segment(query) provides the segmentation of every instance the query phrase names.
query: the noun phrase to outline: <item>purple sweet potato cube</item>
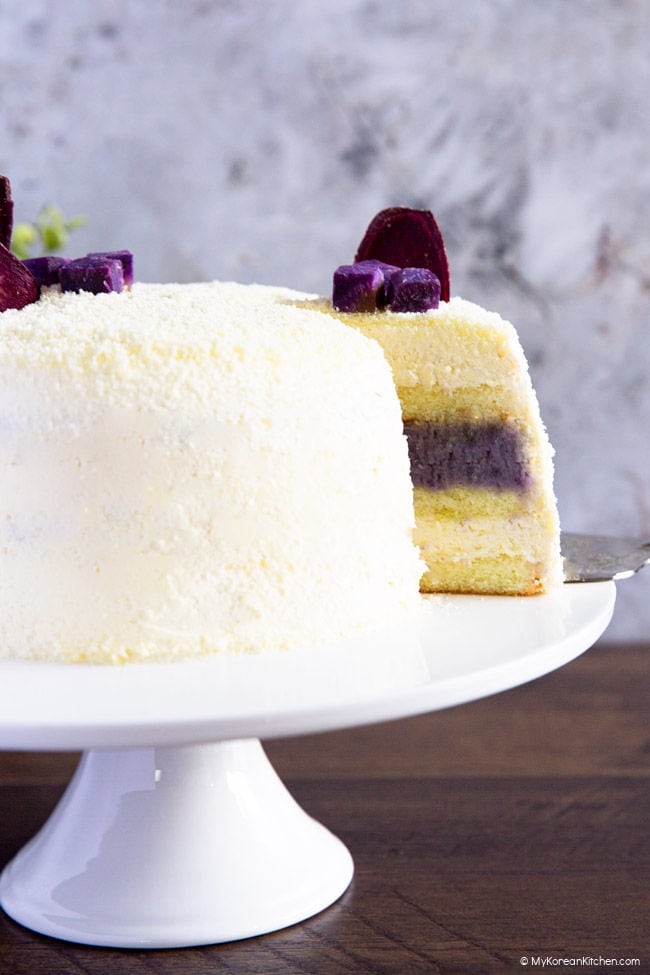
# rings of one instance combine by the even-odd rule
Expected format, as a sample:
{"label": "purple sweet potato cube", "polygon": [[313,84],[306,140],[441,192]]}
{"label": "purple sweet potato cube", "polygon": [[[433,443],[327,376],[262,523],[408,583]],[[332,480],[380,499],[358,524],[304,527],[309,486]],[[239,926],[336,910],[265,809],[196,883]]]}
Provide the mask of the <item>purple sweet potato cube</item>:
{"label": "purple sweet potato cube", "polygon": [[441,288],[439,279],[433,272],[426,268],[407,267],[392,276],[389,309],[394,312],[422,312],[439,307]]}
{"label": "purple sweet potato cube", "polygon": [[26,259],[22,262],[28,268],[40,286],[51,286],[59,283],[59,274],[60,268],[70,263],[69,259],[52,255]]}
{"label": "purple sweet potato cube", "polygon": [[87,291],[95,294],[121,291],[124,283],[123,266],[120,260],[115,258],[94,257],[90,255],[72,261],[60,268],[59,277],[62,291]]}
{"label": "purple sweet potato cube", "polygon": [[376,259],[370,259],[362,261],[355,262],[355,266],[369,268],[378,268],[383,277],[383,285],[378,294],[377,308],[385,308],[389,303],[392,290],[392,279],[395,274],[401,271],[401,268]]}
{"label": "purple sweet potato cube", "polygon": [[127,250],[116,250],[114,251],[94,252],[87,255],[90,258],[104,258],[117,259],[121,262],[123,271],[123,282],[125,287],[130,287],[133,283],[133,255],[131,251]]}
{"label": "purple sweet potato cube", "polygon": [[374,265],[369,266],[364,263],[339,266],[334,273],[333,282],[333,305],[337,310],[345,312],[367,312],[376,310],[379,306],[382,297],[384,278],[381,269]]}

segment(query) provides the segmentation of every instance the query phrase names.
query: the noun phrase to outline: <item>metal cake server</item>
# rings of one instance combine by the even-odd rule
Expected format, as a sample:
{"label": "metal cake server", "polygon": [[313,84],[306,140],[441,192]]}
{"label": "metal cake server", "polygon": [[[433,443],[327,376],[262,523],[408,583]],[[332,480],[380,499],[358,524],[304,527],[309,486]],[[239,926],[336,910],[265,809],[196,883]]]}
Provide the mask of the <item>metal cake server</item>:
{"label": "metal cake server", "polygon": [[561,550],[564,562],[564,578],[566,582],[587,582],[624,579],[632,575],[650,562],[650,540],[582,534],[561,531]]}

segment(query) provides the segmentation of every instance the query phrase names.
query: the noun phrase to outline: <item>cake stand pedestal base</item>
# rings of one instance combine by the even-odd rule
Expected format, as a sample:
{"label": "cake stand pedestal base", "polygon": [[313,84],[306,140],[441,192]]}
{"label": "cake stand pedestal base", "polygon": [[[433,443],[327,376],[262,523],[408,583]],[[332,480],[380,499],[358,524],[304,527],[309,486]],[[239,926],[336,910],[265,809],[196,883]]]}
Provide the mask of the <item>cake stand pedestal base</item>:
{"label": "cake stand pedestal base", "polygon": [[5,911],[20,923],[36,931],[65,940],[94,945],[135,948],[159,948],[218,943],[263,934],[306,919],[331,904],[345,891],[353,875],[352,858],[344,845],[298,806],[277,776],[257,739],[188,746],[86,751],[62,799],[44,827],[5,869],[0,880],[0,901]]}

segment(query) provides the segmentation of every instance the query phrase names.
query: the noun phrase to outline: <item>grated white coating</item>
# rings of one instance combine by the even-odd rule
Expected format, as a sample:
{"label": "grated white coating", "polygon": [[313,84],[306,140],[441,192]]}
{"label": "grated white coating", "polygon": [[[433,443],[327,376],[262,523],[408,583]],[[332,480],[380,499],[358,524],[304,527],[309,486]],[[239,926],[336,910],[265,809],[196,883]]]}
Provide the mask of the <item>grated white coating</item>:
{"label": "grated white coating", "polygon": [[292,292],[274,288],[211,283],[191,285],[137,285],[118,295],[62,294],[50,288],[36,304],[2,314],[0,325],[0,655],[51,660],[113,662],[296,647],[331,641],[417,613],[421,563],[412,542],[413,514],[407,448],[391,372],[378,345],[343,324],[295,307]]}

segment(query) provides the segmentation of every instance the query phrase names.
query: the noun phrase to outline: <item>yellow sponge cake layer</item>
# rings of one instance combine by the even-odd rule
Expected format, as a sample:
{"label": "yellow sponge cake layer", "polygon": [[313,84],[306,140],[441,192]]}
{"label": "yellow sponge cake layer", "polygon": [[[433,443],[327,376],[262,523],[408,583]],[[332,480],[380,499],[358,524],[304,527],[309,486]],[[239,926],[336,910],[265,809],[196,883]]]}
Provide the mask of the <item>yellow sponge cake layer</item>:
{"label": "yellow sponge cake layer", "polygon": [[415,539],[428,566],[420,584],[423,591],[471,592],[531,595],[543,591],[556,583],[558,578],[549,575],[548,556],[548,537],[555,537],[557,523],[553,511],[539,503],[539,497],[526,492],[508,491],[494,491],[478,488],[455,488],[437,491],[416,488],[414,492],[416,523]]}
{"label": "yellow sponge cake layer", "polygon": [[531,385],[526,360],[513,325],[499,316],[463,299],[454,298],[437,309],[419,314],[380,312],[373,314],[334,314],[347,324],[353,325],[381,345],[392,369],[394,381],[403,403],[404,419],[438,418],[443,413],[461,411],[481,416],[511,416],[524,419],[530,412]]}
{"label": "yellow sponge cake layer", "polygon": [[414,504],[420,522],[432,526],[444,519],[463,520],[489,517],[504,518],[516,518],[522,511],[522,501],[520,493],[515,491],[505,491],[495,492],[488,489],[461,487],[432,491],[419,487],[414,487]]}
{"label": "yellow sponge cake layer", "polygon": [[475,422],[487,420],[517,420],[517,402],[513,397],[509,402],[500,400],[497,387],[485,384],[472,387],[455,388],[451,390],[420,386],[396,386],[402,407],[403,422],[427,420],[437,422]]}
{"label": "yellow sponge cake layer", "polygon": [[434,557],[428,558],[426,551],[422,554],[427,561],[427,569],[420,582],[422,592],[471,593],[485,595],[535,595],[548,590],[541,587],[539,574],[531,571],[518,555],[511,556],[501,555],[493,558],[483,557],[473,559],[469,565],[463,558],[455,562],[447,555],[438,559]]}

